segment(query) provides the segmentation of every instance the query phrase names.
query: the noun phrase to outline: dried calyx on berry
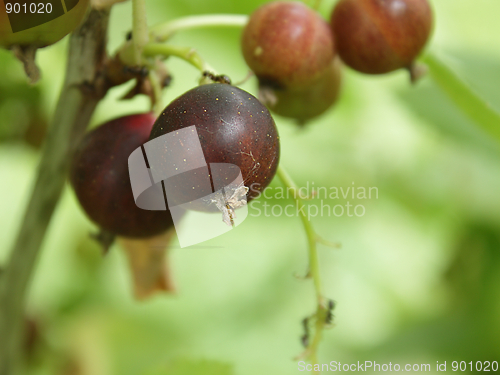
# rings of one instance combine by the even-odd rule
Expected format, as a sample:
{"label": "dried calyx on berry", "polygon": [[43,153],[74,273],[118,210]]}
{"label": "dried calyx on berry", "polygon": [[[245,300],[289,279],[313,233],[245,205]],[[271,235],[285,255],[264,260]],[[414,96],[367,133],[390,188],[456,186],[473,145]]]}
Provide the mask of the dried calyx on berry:
{"label": "dried calyx on berry", "polygon": [[162,61],[156,60],[154,64],[150,64],[149,68],[145,66],[129,66],[124,63],[117,54],[113,57],[106,60],[104,71],[104,75],[106,80],[106,84],[110,87],[118,86],[131,80],[135,80],[135,84],[121,99],[131,99],[138,95],[145,95],[149,97],[151,102],[152,107],[154,107],[158,99],[151,81],[150,73],[154,74],[161,90],[171,83],[172,77]]}

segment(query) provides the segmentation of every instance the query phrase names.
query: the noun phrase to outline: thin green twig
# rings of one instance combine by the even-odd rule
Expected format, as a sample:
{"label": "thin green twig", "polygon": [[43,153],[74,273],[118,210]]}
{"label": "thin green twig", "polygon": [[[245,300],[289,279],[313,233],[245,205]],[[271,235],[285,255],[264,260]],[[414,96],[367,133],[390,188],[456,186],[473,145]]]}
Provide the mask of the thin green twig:
{"label": "thin green twig", "polygon": [[[122,62],[128,65],[143,65],[142,57],[150,57],[161,56],[165,57],[174,56],[181,58],[197,68],[202,72],[209,71],[214,74],[217,74],[215,70],[203,60],[199,54],[192,48],[162,44],[178,31],[197,28],[212,27],[242,27],[246,25],[248,21],[248,15],[216,14],[184,17],[156,25],[149,30],[149,35],[145,29],[146,24],[144,0],[133,0],[134,12],[133,37],[132,42],[127,42],[119,48],[118,53]],[[207,83],[201,78],[200,83]]]}
{"label": "thin green twig", "polygon": [[153,57],[160,56],[165,58],[170,56],[174,56],[182,59],[189,63],[198,69],[202,72],[208,70],[214,72],[213,70],[203,59],[197,52],[196,50],[190,47],[175,46],[167,44],[155,43],[150,43],[144,46],[143,53],[144,57]]}
{"label": "thin green twig", "polygon": [[145,0],[132,0],[133,14],[133,26],[132,39],[134,51],[134,65],[142,65],[141,60],[142,50],[144,46],[148,43],[149,39],[149,35],[147,25],[146,11],[146,7]]}
{"label": "thin green twig", "polygon": [[153,111],[158,117],[161,113],[162,109],[162,88],[158,79],[158,77],[155,71],[151,70],[149,73],[149,79],[152,86],[154,98],[153,103]]}
{"label": "thin green twig", "polygon": [[[323,240],[316,234],[308,217],[303,210],[305,206],[301,197],[298,191],[298,187],[282,166],[278,166],[277,175],[284,185],[292,191],[294,195],[295,202],[297,206],[300,217],[305,230],[308,242],[309,268],[307,276],[312,278],[314,284],[317,302],[316,312],[313,317],[315,323],[315,327],[312,339],[306,349],[302,356],[308,359],[313,365],[318,363],[317,356],[317,350],[322,336],[322,332],[327,324],[327,316],[328,310],[326,304],[326,300],[323,295],[317,247],[317,242],[327,243],[330,245],[335,245]],[[313,373],[318,373],[314,369]]]}
{"label": "thin green twig", "polygon": [[248,21],[248,15],[228,14],[212,14],[207,15],[191,16],[180,18],[156,25],[150,29],[150,33],[151,39],[160,42],[168,40],[172,35],[178,31],[183,30],[205,27],[244,27]]}

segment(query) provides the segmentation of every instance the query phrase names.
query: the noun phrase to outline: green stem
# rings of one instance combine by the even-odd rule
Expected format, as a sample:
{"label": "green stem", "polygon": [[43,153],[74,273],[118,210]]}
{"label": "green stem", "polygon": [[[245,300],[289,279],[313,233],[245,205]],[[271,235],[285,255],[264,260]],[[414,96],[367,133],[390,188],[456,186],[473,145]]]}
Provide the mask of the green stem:
{"label": "green stem", "polygon": [[285,186],[291,189],[294,195],[302,223],[304,227],[308,241],[309,251],[309,270],[308,275],[313,278],[316,294],[318,301],[323,301],[321,281],[319,269],[319,261],[317,251],[317,245],[318,237],[312,226],[307,215],[303,212],[301,210],[304,205],[303,201],[299,194],[297,186],[283,167],[279,166],[277,171],[277,175]]}
{"label": "green stem", "polygon": [[161,98],[162,100],[162,89],[160,83],[156,74],[154,70],[149,71],[149,79],[151,83],[153,90],[154,99],[153,102],[153,108],[152,108],[156,116],[160,115],[163,108]]}
{"label": "green stem", "polygon": [[428,65],[430,75],[436,83],[461,110],[487,133],[500,141],[500,114],[496,111],[486,102],[464,81],[451,69],[434,54],[428,53],[421,60]]}
{"label": "green stem", "polygon": [[[118,53],[122,62],[128,65],[142,65],[142,57],[164,56],[163,57],[175,56],[183,59],[198,69],[202,72],[207,71],[216,74],[215,70],[206,63],[194,49],[187,47],[182,47],[160,44],[172,36],[176,31],[205,27],[244,27],[248,21],[248,16],[242,15],[219,14],[183,17],[151,27],[149,35],[145,34],[146,18],[144,4],[144,0],[133,0],[134,15],[133,32],[133,43],[126,43],[120,48]],[[149,43],[150,39],[154,43]],[[199,83],[203,83],[202,79]]]}
{"label": "green stem", "polygon": [[213,70],[202,58],[193,48],[187,47],[182,47],[164,44],[156,43],[150,43],[145,45],[143,51],[143,56],[148,57],[162,56],[164,57],[175,56],[180,58],[191,64],[202,72],[206,70],[213,72]]}
{"label": "green stem", "polygon": [[109,12],[92,10],[83,24],[73,32],[70,39],[65,81],[45,143],[38,168],[35,183],[18,233],[0,283],[0,374],[16,374],[23,353],[25,316],[24,305],[29,284],[39,252],[53,213],[64,187],[70,157],[77,142],[82,136],[99,101],[105,94],[107,87],[102,79],[102,69],[105,57],[107,28]]}
{"label": "green stem", "polygon": [[282,166],[278,166],[277,175],[284,185],[292,191],[308,241],[309,267],[308,276],[312,277],[315,289],[317,302],[317,307],[315,315],[315,328],[312,340],[306,351],[307,358],[313,365],[318,363],[317,358],[317,349],[321,340],[322,332],[326,324],[327,310],[325,300],[323,296],[318,254],[317,249],[317,244],[319,237],[314,230],[310,221],[306,214],[302,210],[305,206],[299,192],[296,184]]}
{"label": "green stem", "polygon": [[[317,237],[311,223],[308,218],[305,214],[301,212],[300,217],[305,230],[308,241],[309,251],[308,250],[309,258],[309,269],[308,276],[312,277],[316,293],[317,301],[323,301],[322,292],[322,288],[319,267],[319,260],[317,250]],[[304,207],[303,201],[299,197],[298,199],[299,194],[296,194],[296,203],[298,207],[299,211]]]}
{"label": "green stem", "polygon": [[133,16],[133,27],[132,38],[134,49],[134,59],[135,65],[142,65],[142,61],[141,57],[143,48],[149,41],[149,35],[147,26],[146,7],[145,0],[132,0]]}
{"label": "green stem", "polygon": [[244,27],[248,21],[248,15],[222,14],[212,14],[210,15],[191,16],[180,18],[154,26],[150,30],[151,39],[159,42],[168,40],[176,31],[205,27]]}
{"label": "green stem", "polygon": [[321,5],[322,0],[313,0],[312,8],[316,10],[316,11],[319,10],[319,9]]}

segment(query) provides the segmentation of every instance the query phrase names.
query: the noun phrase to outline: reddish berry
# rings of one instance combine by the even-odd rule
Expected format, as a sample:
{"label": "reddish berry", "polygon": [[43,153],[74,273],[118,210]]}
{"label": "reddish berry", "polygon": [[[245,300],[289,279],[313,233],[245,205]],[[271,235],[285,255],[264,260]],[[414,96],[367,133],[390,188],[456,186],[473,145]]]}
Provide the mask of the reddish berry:
{"label": "reddish berry", "polygon": [[363,73],[378,74],[390,72],[400,68],[410,68],[428,40],[432,26],[432,12],[427,0],[340,0],[335,7],[331,16],[331,23],[339,55],[348,66]]}
{"label": "reddish berry", "polygon": [[309,85],[324,73],[330,65],[335,55],[333,38],[328,24],[317,13],[300,2],[278,1],[263,5],[252,14],[243,32],[241,41],[243,55],[248,65],[262,83],[270,86],[282,88],[297,88]]}
{"label": "reddish berry", "polygon": [[341,84],[341,64],[339,59],[335,59],[331,64],[330,68],[314,83],[308,87],[298,90],[275,89],[264,85],[260,85],[260,95],[261,99],[273,113],[286,117],[292,118],[297,120],[299,124],[303,124],[309,120],[322,114],[335,104],[339,96]]}
{"label": "reddish berry", "polygon": [[88,216],[101,228],[108,232],[125,237],[137,238],[154,236],[163,232],[173,225],[169,211],[151,211],[138,208],[135,203],[129,178],[128,161],[130,154],[148,140],[150,132],[156,118],[151,114],[137,114],[122,117],[108,122],[89,132],[81,141],[73,157],[70,172],[70,180],[79,201]]}

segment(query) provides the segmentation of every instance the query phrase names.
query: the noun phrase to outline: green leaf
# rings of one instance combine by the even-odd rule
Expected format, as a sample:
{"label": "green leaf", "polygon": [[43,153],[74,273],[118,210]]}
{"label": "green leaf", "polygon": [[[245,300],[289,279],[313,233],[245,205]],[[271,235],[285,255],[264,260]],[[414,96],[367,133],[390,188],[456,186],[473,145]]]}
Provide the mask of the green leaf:
{"label": "green leaf", "polygon": [[485,101],[463,80],[441,60],[435,54],[429,53],[423,57],[422,61],[428,65],[430,74],[433,79],[437,84],[459,108],[479,126],[486,132],[495,138],[500,142],[500,114],[496,111]]}

